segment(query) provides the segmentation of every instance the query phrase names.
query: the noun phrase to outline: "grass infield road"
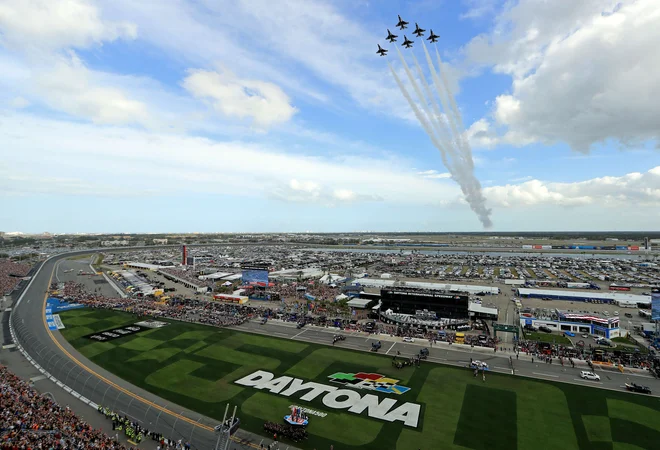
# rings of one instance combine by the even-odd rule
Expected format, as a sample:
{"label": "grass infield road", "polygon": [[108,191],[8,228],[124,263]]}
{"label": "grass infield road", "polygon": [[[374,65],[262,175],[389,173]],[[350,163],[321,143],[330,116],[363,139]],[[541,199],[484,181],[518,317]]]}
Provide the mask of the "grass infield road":
{"label": "grass infield road", "polygon": [[[187,408],[220,420],[227,402],[238,405],[242,428],[261,433],[264,420],[282,422],[292,403],[326,413],[325,417],[310,416],[309,440],[295,445],[307,449],[328,449],[332,443],[336,449],[472,449],[476,450],[561,449],[631,450],[660,448],[660,402],[657,398],[498,374],[488,372],[485,383],[466,369],[426,363],[419,368],[393,369],[390,357],[192,324],[174,322],[160,329],[152,329],[108,342],[96,342],[84,337],[89,334],[132,324],[138,321],[134,315],[112,311],[81,309],[60,313],[66,328],[61,331],[65,338],[87,358],[133,384]],[[330,385],[329,376],[338,372],[352,373],[369,372],[382,374],[411,389],[400,395],[379,393],[378,397],[421,404],[422,410],[418,428],[414,429],[397,422],[391,423],[326,407],[319,398],[311,402],[301,401],[297,394],[289,398],[252,388],[235,385],[234,381],[258,370],[262,370]],[[361,395],[375,391],[358,390]]]}

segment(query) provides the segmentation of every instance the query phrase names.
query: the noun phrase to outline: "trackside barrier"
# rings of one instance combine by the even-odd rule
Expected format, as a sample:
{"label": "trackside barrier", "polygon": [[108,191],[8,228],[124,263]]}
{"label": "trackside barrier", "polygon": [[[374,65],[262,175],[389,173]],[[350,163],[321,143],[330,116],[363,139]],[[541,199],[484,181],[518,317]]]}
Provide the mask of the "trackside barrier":
{"label": "trackside barrier", "polygon": [[199,430],[197,426],[203,420],[202,416],[186,421],[158,411],[154,406],[170,409],[166,404],[145,403],[136,400],[130,391],[107,383],[68,358],[64,353],[51,351],[48,344],[40,341],[45,339],[50,340],[49,336],[39,338],[34,332],[27,327],[21,317],[22,311],[19,307],[24,296],[43,267],[53,256],[41,265],[32,278],[12,309],[9,322],[9,328],[12,339],[20,353],[41,373],[65,391],[96,410],[101,405],[115,411],[121,411],[127,416],[141,424],[144,428],[161,434],[166,438],[176,441],[190,442],[192,449],[203,449],[212,448],[217,438],[212,433]]}

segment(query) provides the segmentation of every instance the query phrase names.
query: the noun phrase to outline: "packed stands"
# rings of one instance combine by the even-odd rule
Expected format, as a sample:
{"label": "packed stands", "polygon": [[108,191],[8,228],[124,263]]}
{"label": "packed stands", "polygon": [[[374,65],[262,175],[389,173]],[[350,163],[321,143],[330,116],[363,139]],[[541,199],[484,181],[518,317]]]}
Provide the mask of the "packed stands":
{"label": "packed stands", "polygon": [[27,276],[31,268],[30,265],[14,262],[8,259],[0,260],[0,295],[11,293],[21,281],[21,277]]}
{"label": "packed stands", "polygon": [[29,449],[76,449],[81,450],[93,448],[123,450],[127,448],[101,431],[93,429],[88,423],[77,417],[69,407],[62,407],[49,398],[41,395],[26,382],[15,375],[4,366],[0,366],[0,450]]}

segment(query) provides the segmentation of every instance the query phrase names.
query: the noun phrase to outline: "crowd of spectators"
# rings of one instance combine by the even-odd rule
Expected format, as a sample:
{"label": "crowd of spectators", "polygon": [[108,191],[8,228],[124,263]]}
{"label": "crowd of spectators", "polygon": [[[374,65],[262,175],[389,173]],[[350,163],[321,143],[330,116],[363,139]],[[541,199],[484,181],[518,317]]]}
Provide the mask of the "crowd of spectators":
{"label": "crowd of spectators", "polygon": [[91,308],[117,309],[141,316],[163,317],[190,322],[197,322],[217,326],[228,326],[239,325],[254,317],[261,317],[269,311],[262,308],[249,307],[241,305],[196,299],[188,299],[173,297],[163,301],[144,299],[106,297],[98,294],[85,292],[83,285],[75,282],[66,282],[61,290],[61,296],[69,302],[82,304]]}
{"label": "crowd of spectators", "polygon": [[32,266],[26,264],[14,262],[8,259],[4,260],[0,260],[0,295],[7,294],[14,290],[21,280],[21,277],[27,276]]}
{"label": "crowd of spectators", "polygon": [[283,299],[287,301],[304,298],[305,293],[317,298],[315,301],[333,301],[340,294],[340,289],[320,282],[294,282],[292,283],[275,284],[272,288],[269,288],[269,292],[277,293]]}
{"label": "crowd of spectators", "polygon": [[126,450],[126,447],[101,431],[93,429],[88,423],[77,417],[69,407],[62,407],[48,397],[41,395],[25,381],[16,376],[5,367],[0,365],[0,450],[49,449],[55,450],[64,449],[84,450],[94,448],[116,450]]}

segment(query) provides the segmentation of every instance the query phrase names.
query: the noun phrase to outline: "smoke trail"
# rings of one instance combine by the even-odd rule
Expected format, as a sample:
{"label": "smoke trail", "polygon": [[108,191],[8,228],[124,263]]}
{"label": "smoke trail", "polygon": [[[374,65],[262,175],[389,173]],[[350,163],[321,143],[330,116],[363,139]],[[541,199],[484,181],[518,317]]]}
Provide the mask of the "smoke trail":
{"label": "smoke trail", "polygon": [[[444,90],[439,86],[441,85],[427,50],[423,43],[428,62],[434,77],[434,82],[444,108],[446,116],[454,134],[451,145],[450,143],[445,150],[436,137],[429,122],[434,117],[429,110],[428,104],[413,76],[400,50],[396,47],[397,52],[406,73],[423,107],[426,117],[422,114],[389,62],[388,65],[401,91],[413,110],[417,118],[431,139],[434,146],[440,150],[442,161],[460,187],[470,208],[474,211],[485,228],[489,228],[493,225],[490,217],[491,211],[486,207],[481,186],[473,172],[473,162],[469,145],[465,145],[462,134],[457,128],[453,115],[458,120],[462,131],[464,129],[461,118],[450,90],[439,59],[440,73],[443,80]],[[418,69],[428,95],[435,112],[439,109],[421,69],[419,63],[413,54]],[[452,107],[450,110],[442,93],[446,93]],[[439,135],[447,129],[437,126],[437,131]],[[451,163],[447,157],[448,152],[452,158]]]}
{"label": "smoke trail", "polygon": [[473,169],[472,151],[469,144],[466,140],[464,135],[465,129],[460,111],[457,107],[454,96],[452,94],[445,74],[442,68],[443,66],[437,47],[435,48],[439,69],[439,71],[453,111],[461,131],[460,135],[457,136],[463,150],[469,158],[467,158]]}
{"label": "smoke trail", "polygon": [[452,144],[453,139],[452,138],[449,130],[445,122],[441,119],[442,115],[428,83],[425,77],[422,69],[414,53],[412,55],[426,94],[433,110],[433,117],[436,128],[444,144],[452,158],[456,157],[456,150]]}
{"label": "smoke trail", "polygon": [[[431,120],[434,118],[430,111],[426,99],[422,93],[405,59],[400,51],[398,47],[395,47],[398,54],[400,60],[411,84],[418,98],[427,117]],[[440,134],[438,130],[438,135]]]}
{"label": "smoke trail", "polygon": [[446,151],[435,136],[426,120],[401,81],[389,61],[388,60],[388,65],[393,76],[402,93],[408,102],[416,117],[433,143],[440,152],[443,163],[448,170],[452,173],[452,165],[448,162]]}
{"label": "smoke trail", "polygon": [[[462,147],[459,139],[461,134],[458,130],[447,97],[451,97],[451,93],[447,89],[447,85],[443,90],[439,79],[430,55],[422,39],[422,44],[431,73],[433,80],[445,113],[445,115],[453,133],[452,141],[455,142],[456,146],[459,150],[460,158],[464,160],[466,159],[467,153]],[[469,163],[472,168],[471,156],[469,159]]]}

